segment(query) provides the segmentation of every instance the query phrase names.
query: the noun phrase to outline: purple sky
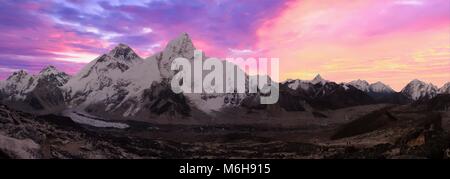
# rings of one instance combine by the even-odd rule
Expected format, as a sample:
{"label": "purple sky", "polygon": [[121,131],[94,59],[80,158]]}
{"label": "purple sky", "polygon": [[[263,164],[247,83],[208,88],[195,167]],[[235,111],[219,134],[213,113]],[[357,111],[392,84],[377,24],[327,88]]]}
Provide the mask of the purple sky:
{"label": "purple sky", "polygon": [[164,48],[167,42],[185,31],[191,36],[196,47],[206,52],[208,56],[223,57],[244,56],[280,58],[280,79],[296,78],[309,79],[320,73],[325,78],[339,82],[362,78],[370,82],[383,81],[398,90],[415,78],[441,86],[450,80],[450,0],[342,0],[338,1],[324,0],[131,0],[126,1],[111,0],[0,0],[0,80],[19,69],[24,69],[36,73],[45,66],[52,65],[71,74],[75,73],[85,64],[120,43],[124,43],[130,46],[142,57],[146,57]]}
{"label": "purple sky", "polygon": [[211,55],[224,56],[230,53],[230,49],[239,49],[250,48],[255,45],[256,37],[254,31],[264,20],[277,14],[283,7],[286,2],[278,0],[250,0],[242,1],[208,0],[158,0],[136,1],[103,1],[81,0],[51,1],[46,0],[36,1],[19,0],[19,1],[0,0],[0,56],[0,78],[4,78],[13,71],[19,69],[26,69],[34,73],[47,65],[54,65],[70,73],[74,73],[87,62],[119,43],[124,43],[135,49],[141,56],[146,57],[163,48],[168,41],[183,32],[187,32],[194,40],[196,46],[206,51]]}

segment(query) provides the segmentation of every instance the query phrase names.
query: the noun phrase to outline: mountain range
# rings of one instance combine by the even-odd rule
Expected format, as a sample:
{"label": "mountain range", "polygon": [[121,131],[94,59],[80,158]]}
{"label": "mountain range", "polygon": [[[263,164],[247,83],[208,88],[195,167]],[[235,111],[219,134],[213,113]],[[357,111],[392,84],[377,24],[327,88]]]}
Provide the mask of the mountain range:
{"label": "mountain range", "polygon": [[44,68],[39,74],[31,75],[22,70],[14,73],[4,81],[0,81],[0,102],[17,109],[38,114],[48,114],[53,113],[68,115],[74,112],[98,116],[105,118],[118,120],[127,119],[145,121],[169,120],[176,118],[197,118],[208,119],[217,117],[225,111],[232,110],[248,111],[259,110],[265,111],[274,109],[288,111],[299,111],[319,109],[336,109],[360,105],[384,103],[405,104],[420,100],[432,99],[439,94],[450,94],[450,83],[446,83],[443,87],[439,88],[432,84],[416,80],[411,81],[399,92],[394,91],[391,87],[380,82],[371,84],[363,80],[358,80],[347,83],[338,83],[323,79],[319,74],[312,80],[289,80],[280,83],[280,98],[278,103],[271,105],[261,105],[257,100],[260,94],[240,94],[236,93],[222,94],[174,94],[170,87],[170,81],[175,73],[169,69],[171,62],[178,57],[194,60],[194,45],[188,34],[184,33],[177,38],[169,42],[165,49],[147,58],[143,58],[138,55],[128,46],[124,44],[119,44],[109,52],[98,57],[86,65],[80,72],[72,76],[58,70],[52,66]]}
{"label": "mountain range", "polygon": [[[0,158],[115,158],[248,158],[302,158],[306,159],[317,158],[333,159],[340,158],[449,158],[450,144],[450,82],[439,88],[430,83],[413,80],[398,92],[380,81],[372,84],[360,79],[346,83],[337,83],[318,75],[311,80],[289,80],[279,83],[279,101],[274,104],[261,104],[259,99],[264,93],[187,93],[175,94],[169,85],[175,73],[170,70],[170,64],[178,57],[184,57],[190,61],[206,59],[194,59],[195,45],[186,33],[168,43],[164,50],[146,58],[140,57],[126,44],[119,44],[110,51],[97,57],[72,77],[50,65],[34,75],[22,70],[13,73],[6,80],[0,81],[0,152]],[[246,91],[250,89],[250,76],[246,75]]]}

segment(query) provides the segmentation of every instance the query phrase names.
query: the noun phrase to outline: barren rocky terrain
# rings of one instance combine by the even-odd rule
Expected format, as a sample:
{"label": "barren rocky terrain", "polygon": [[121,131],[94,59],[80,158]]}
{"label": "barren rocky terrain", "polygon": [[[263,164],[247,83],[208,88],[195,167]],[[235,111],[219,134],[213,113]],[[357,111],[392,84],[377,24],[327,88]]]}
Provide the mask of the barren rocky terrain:
{"label": "barren rocky terrain", "polygon": [[53,115],[37,116],[10,109],[6,106],[0,106],[0,158],[287,158],[291,159],[312,158],[316,159],[329,158],[440,158],[449,158],[450,139],[448,133],[448,112],[440,112],[420,111],[418,107],[390,105],[369,105],[329,111],[311,112],[299,112],[283,118],[263,119],[251,118],[252,123],[221,123],[204,125],[192,124],[154,124],[132,121],[125,122],[129,127],[125,129],[109,128],[98,128],[73,122],[70,118]]}

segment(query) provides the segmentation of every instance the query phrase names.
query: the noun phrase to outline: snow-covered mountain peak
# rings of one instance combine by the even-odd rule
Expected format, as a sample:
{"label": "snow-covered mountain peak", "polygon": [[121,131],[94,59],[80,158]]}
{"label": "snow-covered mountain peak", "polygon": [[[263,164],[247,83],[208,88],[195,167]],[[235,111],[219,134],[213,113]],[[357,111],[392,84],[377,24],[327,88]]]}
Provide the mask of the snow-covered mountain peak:
{"label": "snow-covered mountain peak", "polygon": [[28,79],[32,77],[32,76],[27,73],[27,72],[23,70],[18,70],[20,71],[15,72],[7,78],[7,81],[13,82],[17,83],[24,80],[24,79]]}
{"label": "snow-covered mountain peak", "polygon": [[424,84],[426,83],[418,79],[414,79],[408,84]]}
{"label": "snow-covered mountain peak", "polygon": [[85,66],[74,78],[78,80],[85,78],[89,76],[94,76],[91,78],[97,79],[101,76],[104,77],[113,78],[116,76],[118,76],[131,68],[137,64],[143,63],[143,59],[136,54],[130,47],[124,44],[119,44],[107,54],[104,54],[98,57]]}
{"label": "snow-covered mountain peak", "polygon": [[167,44],[166,48],[170,47],[185,48],[195,49],[192,41],[189,35],[190,34],[185,33],[181,33],[180,35],[173,39]]}
{"label": "snow-covered mountain peak", "polygon": [[438,89],[436,86],[430,83],[426,83],[417,79],[414,79],[403,88],[401,92],[404,94],[405,94],[411,98],[411,99],[416,100],[423,98],[428,98],[428,99],[433,97],[436,96]]}
{"label": "snow-covered mountain peak", "polygon": [[358,79],[359,80],[352,81],[348,83],[350,85],[360,90],[365,92],[369,92],[369,83],[367,81]]}
{"label": "snow-covered mountain peak", "polygon": [[43,81],[49,82],[57,86],[62,86],[67,83],[67,82],[70,78],[70,76],[64,72],[58,70],[56,67],[52,66],[48,66],[41,70],[40,73],[35,77],[38,83],[39,82],[45,82]]}
{"label": "snow-covered mountain peak", "polygon": [[56,67],[55,67],[51,65],[45,67],[39,72],[41,73],[46,72],[50,72],[57,71]]}
{"label": "snow-covered mountain peak", "polygon": [[162,58],[169,58],[174,56],[182,56],[186,58],[191,58],[193,57],[193,53],[195,49],[195,48],[192,41],[187,33],[182,33],[181,35],[174,39],[169,42],[164,50],[164,57]]}
{"label": "snow-covered mountain peak", "polygon": [[[134,100],[139,101],[144,90],[150,88],[153,82],[159,82],[161,78],[157,61],[149,59],[145,60],[141,58],[129,47],[123,44],[120,44],[109,52],[95,59],[84,67],[79,73],[69,80],[63,88],[67,93],[67,97],[70,101],[70,104],[81,108],[97,103],[106,105],[107,111],[120,107],[125,101]],[[129,108],[137,109],[139,108],[135,106]]]}
{"label": "snow-covered mountain peak", "polygon": [[355,80],[350,83],[362,84],[365,85],[369,85],[369,83],[365,80],[357,79],[359,80]]}
{"label": "snow-covered mountain peak", "polygon": [[134,60],[135,59],[140,59],[140,57],[134,52],[132,48],[131,48],[127,45],[120,43],[107,54],[107,55],[115,58],[119,60],[130,61]]}
{"label": "snow-covered mountain peak", "polygon": [[171,64],[173,60],[179,57],[182,57],[188,59],[192,59],[194,58],[194,54],[195,48],[192,41],[187,33],[182,33],[181,35],[174,39],[169,42],[163,51],[152,56],[149,60],[154,60],[158,61],[160,67],[161,75],[165,78],[170,78],[173,76],[173,72],[170,70]]}
{"label": "snow-covered mountain peak", "polygon": [[288,87],[294,90],[297,90],[299,88],[306,90],[307,90],[313,85],[310,82],[301,80],[288,80],[284,83],[289,85],[288,86]]}
{"label": "snow-covered mountain peak", "polygon": [[62,73],[66,74],[63,72],[59,71],[56,67],[52,66],[48,66],[44,68],[39,72],[39,76],[46,76],[50,75],[54,74],[52,75],[57,75]]}
{"label": "snow-covered mountain peak", "polygon": [[439,90],[439,93],[442,94],[450,94],[450,82],[448,82],[442,86]]}
{"label": "snow-covered mountain peak", "polygon": [[429,86],[434,88],[438,88],[436,86],[431,83],[427,83],[418,79],[415,79],[411,81],[408,85],[421,86]]}
{"label": "snow-covered mountain peak", "polygon": [[319,84],[319,83],[323,85],[324,84],[328,81],[326,79],[325,81],[319,73],[311,82],[313,84]]}
{"label": "snow-covered mountain peak", "polygon": [[25,90],[29,88],[33,83],[35,81],[33,76],[29,74],[25,71],[24,70],[20,70],[13,73],[13,74],[8,77],[6,81],[1,81],[0,84],[0,88],[6,91],[9,95],[13,95]]}
{"label": "snow-covered mountain peak", "polygon": [[298,79],[294,80],[290,79],[285,81],[283,84],[287,84],[290,89],[296,90],[300,88],[304,90],[308,90],[310,88],[314,85],[317,84],[325,85],[328,81],[323,79],[319,73],[313,80],[302,80]]}
{"label": "snow-covered mountain peak", "polygon": [[33,76],[29,74],[25,71],[24,70],[20,70],[20,71],[15,72],[11,75],[8,77],[6,81],[0,81],[0,93],[5,93],[2,95],[8,96],[8,99],[23,99],[24,97],[23,93],[29,89],[33,85],[34,81],[35,81]]}
{"label": "snow-covered mountain peak", "polygon": [[379,81],[375,83],[374,83],[369,86],[369,90],[372,92],[379,93],[395,93],[395,91],[389,86]]}

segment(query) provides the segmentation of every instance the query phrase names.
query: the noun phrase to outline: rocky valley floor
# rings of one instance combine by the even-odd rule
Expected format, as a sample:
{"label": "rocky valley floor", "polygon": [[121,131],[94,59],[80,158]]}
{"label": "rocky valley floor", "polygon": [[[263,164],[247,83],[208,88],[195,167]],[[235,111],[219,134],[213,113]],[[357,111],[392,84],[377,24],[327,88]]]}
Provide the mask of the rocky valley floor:
{"label": "rocky valley floor", "polygon": [[205,125],[191,124],[178,125],[174,124],[152,124],[141,122],[125,122],[130,127],[122,129],[94,127],[73,122],[70,118],[55,115],[37,116],[13,110],[5,106],[0,106],[0,158],[85,158],[89,159],[104,158],[262,158],[281,158],[294,159],[311,158],[315,159],[330,158],[378,158],[448,158],[450,151],[449,125],[450,117],[449,112],[437,112],[425,111],[409,106],[383,105],[370,105],[354,107],[331,111],[320,111],[291,113],[283,118],[266,119],[262,122],[255,119],[246,119],[255,122],[237,123],[222,123]]}

